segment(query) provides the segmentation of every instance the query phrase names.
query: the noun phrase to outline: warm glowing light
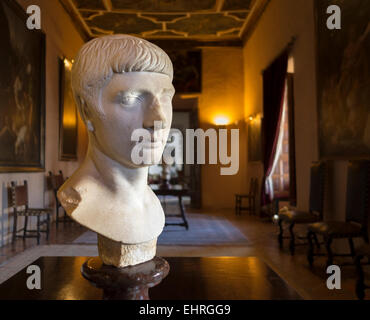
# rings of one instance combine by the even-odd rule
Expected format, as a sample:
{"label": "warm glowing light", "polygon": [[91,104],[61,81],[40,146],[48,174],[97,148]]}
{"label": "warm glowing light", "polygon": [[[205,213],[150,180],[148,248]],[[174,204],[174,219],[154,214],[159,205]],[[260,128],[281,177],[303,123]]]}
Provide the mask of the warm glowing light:
{"label": "warm glowing light", "polygon": [[249,116],[249,120],[252,121],[254,119],[253,116]]}
{"label": "warm glowing light", "polygon": [[217,125],[226,125],[230,123],[230,119],[226,116],[216,116],[214,119],[214,123]]}
{"label": "warm glowing light", "polygon": [[274,223],[278,223],[279,219],[279,215],[278,214],[274,214],[273,217],[273,219],[272,219]]}
{"label": "warm glowing light", "polygon": [[67,111],[69,110],[65,110],[64,114],[63,115],[63,126],[66,128],[75,128],[76,126],[77,120],[76,115],[73,111],[69,112]]}
{"label": "warm glowing light", "polygon": [[288,59],[288,73],[294,73],[295,66],[294,64],[294,60],[293,56],[290,56]]}
{"label": "warm glowing light", "polygon": [[72,63],[74,63],[65,58],[64,60],[64,64],[66,68],[71,69],[72,67]]}

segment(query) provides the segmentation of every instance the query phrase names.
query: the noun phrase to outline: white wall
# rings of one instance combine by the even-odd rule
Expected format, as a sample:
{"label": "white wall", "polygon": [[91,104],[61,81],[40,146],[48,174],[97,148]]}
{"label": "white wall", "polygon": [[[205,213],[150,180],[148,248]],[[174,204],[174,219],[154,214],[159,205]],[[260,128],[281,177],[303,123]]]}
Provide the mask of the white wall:
{"label": "white wall", "polygon": [[49,206],[53,206],[54,201],[53,196],[50,191],[45,191],[46,187],[45,175],[50,171],[56,172],[61,169],[66,176],[70,176],[74,170],[78,167],[78,163],[82,160],[85,149],[86,136],[80,120],[78,137],[79,141],[78,161],[68,162],[63,162],[58,160],[59,116],[59,80],[58,57],[63,56],[73,58],[82,44],[84,43],[80,36],[77,32],[71,20],[57,0],[18,0],[18,3],[24,8],[31,4],[35,4],[39,5],[41,9],[42,29],[46,36],[46,124],[45,147],[45,172],[31,173],[6,173],[0,174],[0,183],[2,192],[0,194],[1,220],[1,230],[0,246],[9,242],[11,235],[13,219],[12,214],[8,214],[7,192],[6,187],[12,180],[22,183],[26,178],[29,186],[29,200],[30,206],[38,207]]}

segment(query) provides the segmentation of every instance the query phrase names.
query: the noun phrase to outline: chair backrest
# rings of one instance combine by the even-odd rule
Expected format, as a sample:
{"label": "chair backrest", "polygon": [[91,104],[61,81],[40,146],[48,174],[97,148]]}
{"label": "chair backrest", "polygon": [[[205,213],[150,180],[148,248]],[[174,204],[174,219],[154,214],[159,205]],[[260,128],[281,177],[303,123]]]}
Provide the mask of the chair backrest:
{"label": "chair backrest", "polygon": [[324,200],[325,178],[325,163],[321,161],[322,162],[313,162],[311,166],[310,173],[310,185],[309,204],[309,208],[310,212],[319,214],[322,218],[323,214]]}
{"label": "chair backrest", "polygon": [[258,190],[258,180],[259,179],[251,177],[253,178],[250,179],[249,194],[251,196],[255,196],[257,194]]}
{"label": "chair backrest", "polygon": [[254,178],[254,183],[252,191],[252,195],[255,196],[258,194],[258,187],[259,183],[258,182],[258,178]]}
{"label": "chair backrest", "polygon": [[64,179],[62,171],[61,172],[60,170],[58,175],[54,175],[50,170],[49,172],[48,181],[49,187],[55,191],[56,191],[61,187],[64,182]]}
{"label": "chair backrest", "polygon": [[28,188],[27,181],[25,180],[23,185],[16,185],[14,181],[11,182],[11,187],[10,189],[12,194],[11,201],[12,199],[12,204],[11,206],[15,208],[17,207],[24,206],[28,207]]}
{"label": "chair backrest", "polygon": [[348,165],[347,187],[346,196],[346,220],[356,222],[361,224],[365,227],[367,227],[368,212],[369,206],[368,207],[369,195],[369,185],[370,161],[363,160],[365,161],[350,161]]}
{"label": "chair backrest", "polygon": [[65,181],[65,179],[64,179],[62,171],[61,172],[60,170],[58,175],[55,175],[56,185],[58,190],[61,186],[62,186]]}
{"label": "chair backrest", "polygon": [[248,190],[249,194],[252,194],[254,187],[254,179],[253,176],[250,180],[249,191]]}

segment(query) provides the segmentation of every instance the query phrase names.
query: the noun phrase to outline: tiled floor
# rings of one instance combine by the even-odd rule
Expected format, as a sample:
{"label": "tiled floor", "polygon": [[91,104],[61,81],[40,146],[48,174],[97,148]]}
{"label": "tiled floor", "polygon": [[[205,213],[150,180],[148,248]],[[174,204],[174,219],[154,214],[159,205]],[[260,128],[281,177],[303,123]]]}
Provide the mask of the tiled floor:
{"label": "tiled floor", "polygon": [[[306,246],[298,246],[294,256],[290,256],[287,244],[283,250],[278,249],[277,238],[277,226],[267,219],[263,219],[245,214],[236,217],[233,212],[212,212],[213,215],[219,215],[225,217],[245,234],[250,242],[245,246],[158,246],[158,255],[166,257],[191,256],[256,256],[263,260],[305,299],[356,299],[354,290],[356,277],[356,272],[353,266],[342,267],[342,290],[329,290],[326,286],[327,275],[325,271],[325,258],[316,258],[313,270],[309,268],[306,258]],[[36,239],[18,240],[15,245],[10,245],[0,248],[0,283],[38,257],[44,255],[61,255],[65,256],[84,255],[97,255],[96,247],[71,245],[72,241],[87,230],[75,224],[60,225],[58,231],[53,223],[49,243],[43,237],[41,246],[36,246]],[[370,267],[366,267],[367,277],[369,278]],[[370,292],[366,292],[369,299]]]}
{"label": "tiled floor", "polygon": [[[46,241],[45,234],[42,234],[40,242],[41,245],[52,244],[61,244],[70,243],[76,238],[88,229],[83,228],[85,227],[80,226],[73,222],[71,223],[60,223],[57,229],[54,221],[51,227],[51,233],[50,231],[49,241]],[[24,251],[37,245],[35,238],[28,238],[24,240],[22,239],[17,239],[15,243],[0,247],[0,266],[7,260]]]}

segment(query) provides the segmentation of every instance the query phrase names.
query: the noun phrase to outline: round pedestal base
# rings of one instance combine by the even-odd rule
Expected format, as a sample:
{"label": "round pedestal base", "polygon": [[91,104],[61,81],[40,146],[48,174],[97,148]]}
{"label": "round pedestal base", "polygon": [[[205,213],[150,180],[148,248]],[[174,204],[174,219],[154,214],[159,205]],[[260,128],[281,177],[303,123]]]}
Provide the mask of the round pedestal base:
{"label": "round pedestal base", "polygon": [[168,275],[170,268],[168,262],[164,259],[159,257],[155,257],[151,260],[137,265],[120,268],[104,265],[100,257],[89,258],[82,266],[81,271],[82,275],[96,287],[103,289],[103,299],[112,300],[149,300],[149,288],[156,286]]}

